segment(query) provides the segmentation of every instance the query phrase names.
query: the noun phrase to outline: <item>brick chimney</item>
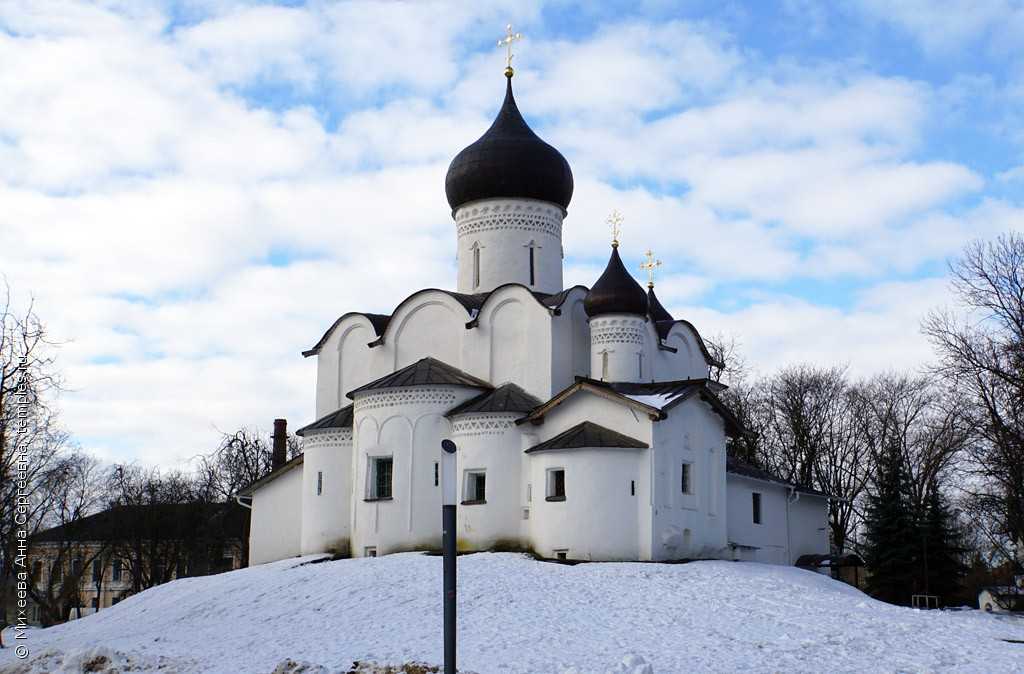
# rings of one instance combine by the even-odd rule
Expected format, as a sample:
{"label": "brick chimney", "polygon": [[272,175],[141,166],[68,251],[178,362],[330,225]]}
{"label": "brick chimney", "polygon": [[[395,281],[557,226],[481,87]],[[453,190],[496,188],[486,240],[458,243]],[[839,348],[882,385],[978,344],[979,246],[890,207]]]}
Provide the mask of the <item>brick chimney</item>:
{"label": "brick chimney", "polygon": [[275,470],[284,465],[287,461],[287,423],[286,419],[274,419],[274,433],[272,439],[273,443],[272,448],[272,469]]}

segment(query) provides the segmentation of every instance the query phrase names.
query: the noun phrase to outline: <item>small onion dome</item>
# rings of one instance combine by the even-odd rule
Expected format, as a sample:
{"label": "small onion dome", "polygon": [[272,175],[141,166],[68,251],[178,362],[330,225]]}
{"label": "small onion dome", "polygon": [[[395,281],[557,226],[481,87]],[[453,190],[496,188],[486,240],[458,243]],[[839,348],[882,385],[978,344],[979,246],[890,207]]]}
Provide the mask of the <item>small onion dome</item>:
{"label": "small onion dome", "polygon": [[648,312],[652,319],[657,323],[664,321],[672,321],[674,320],[670,313],[665,309],[658,299],[655,294],[653,285],[649,285],[647,293],[648,307]]}
{"label": "small onion dome", "polygon": [[613,244],[611,256],[605,270],[584,298],[584,309],[589,317],[614,313],[646,316],[648,312],[648,298],[643,289],[627,271],[620,258],[617,245]]}
{"label": "small onion dome", "polygon": [[504,197],[537,199],[558,204],[565,210],[570,203],[574,186],[572,173],[569,164],[559,151],[539,138],[529,127],[518,110],[513,95],[510,74],[506,73],[507,87],[503,105],[492,125],[478,140],[461,151],[450,164],[445,181],[447,199],[453,211],[464,204],[481,199]]}

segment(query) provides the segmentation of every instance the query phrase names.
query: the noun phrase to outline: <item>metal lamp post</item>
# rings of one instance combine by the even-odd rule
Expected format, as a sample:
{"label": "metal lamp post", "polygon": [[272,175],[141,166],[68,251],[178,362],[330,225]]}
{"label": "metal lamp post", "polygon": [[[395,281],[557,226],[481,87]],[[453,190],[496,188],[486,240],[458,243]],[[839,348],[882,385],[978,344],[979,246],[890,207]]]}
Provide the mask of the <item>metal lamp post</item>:
{"label": "metal lamp post", "polygon": [[450,440],[446,439],[441,442],[442,451],[441,467],[442,509],[443,581],[444,603],[444,674],[456,674],[456,507],[458,499],[458,486],[456,456],[457,446]]}

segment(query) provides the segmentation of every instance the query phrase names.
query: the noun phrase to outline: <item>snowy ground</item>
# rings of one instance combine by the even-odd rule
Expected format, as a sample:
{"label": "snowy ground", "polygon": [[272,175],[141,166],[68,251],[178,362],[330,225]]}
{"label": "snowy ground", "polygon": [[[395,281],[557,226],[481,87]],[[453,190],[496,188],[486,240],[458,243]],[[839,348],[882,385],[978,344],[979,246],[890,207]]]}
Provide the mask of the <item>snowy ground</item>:
{"label": "snowy ground", "polygon": [[[748,563],[700,562],[682,565],[634,564],[588,564],[569,566],[537,562],[516,554],[481,554],[459,557],[459,668],[484,674],[543,674],[727,672],[1024,672],[1024,644],[1004,640],[1024,640],[1024,621],[973,612],[924,612],[878,603],[852,588],[805,570]],[[441,558],[409,553],[382,557],[306,564],[293,560],[207,577],[184,579],[143,592],[113,607],[69,624],[30,632],[28,664],[15,659],[13,649],[0,650],[0,672],[148,671],[244,674],[348,672],[354,661],[385,663],[441,663]]]}

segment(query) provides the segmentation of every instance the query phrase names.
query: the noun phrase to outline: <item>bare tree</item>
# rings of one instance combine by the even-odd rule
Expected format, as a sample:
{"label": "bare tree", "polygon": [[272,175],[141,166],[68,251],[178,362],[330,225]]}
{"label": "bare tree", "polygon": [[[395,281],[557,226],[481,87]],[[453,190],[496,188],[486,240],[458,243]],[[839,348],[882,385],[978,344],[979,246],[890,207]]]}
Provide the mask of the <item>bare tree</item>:
{"label": "bare tree", "polygon": [[[254,428],[242,428],[232,433],[223,435],[220,445],[210,454],[198,458],[198,475],[208,501],[223,501],[233,498],[238,491],[268,474],[272,469],[272,441],[269,434]],[[288,435],[288,457],[293,458],[301,452],[301,445],[295,435]]]}
{"label": "bare tree", "polygon": [[969,445],[970,470],[974,479],[970,488],[971,510],[988,522],[991,543],[1005,559],[1013,560],[1013,546],[1024,543],[1024,235],[1010,232],[990,242],[974,242],[966,248],[961,258],[951,264],[952,289],[963,310],[959,314],[949,310],[934,311],[924,321],[923,330],[936,349],[938,360],[935,370],[949,386],[962,394],[965,412],[977,434],[976,441]]}

